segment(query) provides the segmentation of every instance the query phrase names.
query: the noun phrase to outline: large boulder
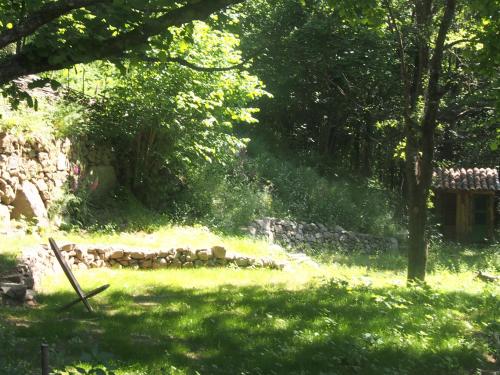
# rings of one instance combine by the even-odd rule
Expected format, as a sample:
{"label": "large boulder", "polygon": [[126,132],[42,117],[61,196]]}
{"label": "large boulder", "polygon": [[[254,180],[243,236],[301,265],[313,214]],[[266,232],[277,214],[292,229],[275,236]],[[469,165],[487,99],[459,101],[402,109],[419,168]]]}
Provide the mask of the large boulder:
{"label": "large boulder", "polygon": [[45,206],[36,186],[32,183],[28,181],[23,181],[22,185],[17,191],[16,196],[12,204],[14,207],[11,214],[13,218],[18,219],[22,217],[29,218],[35,218],[44,223],[47,219],[47,211]]}

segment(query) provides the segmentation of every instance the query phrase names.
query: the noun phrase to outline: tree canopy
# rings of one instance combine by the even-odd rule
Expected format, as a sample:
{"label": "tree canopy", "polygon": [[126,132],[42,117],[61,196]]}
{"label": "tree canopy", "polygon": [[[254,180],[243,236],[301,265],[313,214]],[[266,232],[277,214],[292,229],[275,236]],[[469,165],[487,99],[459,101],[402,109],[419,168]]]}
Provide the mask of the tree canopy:
{"label": "tree canopy", "polygon": [[[0,49],[2,53],[0,59],[0,84],[5,84],[22,75],[33,74],[70,67],[78,63],[86,63],[96,60],[142,57],[152,42],[165,43],[170,39],[169,27],[182,25],[192,21],[205,19],[211,14],[239,1],[237,0],[184,1],[158,0],[145,1],[129,0],[118,1],[104,0],[90,0],[26,1],[0,1]],[[7,49],[10,44],[13,48]]]}

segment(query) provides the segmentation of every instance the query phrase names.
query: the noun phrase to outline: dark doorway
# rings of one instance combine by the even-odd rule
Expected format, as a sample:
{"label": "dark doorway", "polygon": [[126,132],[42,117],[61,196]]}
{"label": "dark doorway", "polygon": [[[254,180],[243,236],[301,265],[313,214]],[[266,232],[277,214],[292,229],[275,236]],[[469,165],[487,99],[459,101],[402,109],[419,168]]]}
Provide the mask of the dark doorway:
{"label": "dark doorway", "polygon": [[483,194],[474,194],[473,197],[473,203],[472,207],[473,211],[472,219],[473,217],[472,226],[472,241],[484,241],[488,239],[489,218],[488,211],[490,196]]}
{"label": "dark doorway", "polygon": [[456,239],[456,226],[457,204],[457,197],[455,193],[441,193],[441,212],[443,228],[442,229],[444,237],[448,239]]}

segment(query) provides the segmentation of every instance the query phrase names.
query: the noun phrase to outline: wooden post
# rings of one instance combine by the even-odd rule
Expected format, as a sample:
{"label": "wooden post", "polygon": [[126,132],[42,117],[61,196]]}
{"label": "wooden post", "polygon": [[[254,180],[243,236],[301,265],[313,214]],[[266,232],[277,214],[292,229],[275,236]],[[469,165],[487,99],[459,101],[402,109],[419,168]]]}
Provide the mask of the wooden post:
{"label": "wooden post", "polygon": [[42,375],[49,375],[49,367],[48,350],[48,346],[46,343],[42,343],[41,346],[41,361],[42,371]]}

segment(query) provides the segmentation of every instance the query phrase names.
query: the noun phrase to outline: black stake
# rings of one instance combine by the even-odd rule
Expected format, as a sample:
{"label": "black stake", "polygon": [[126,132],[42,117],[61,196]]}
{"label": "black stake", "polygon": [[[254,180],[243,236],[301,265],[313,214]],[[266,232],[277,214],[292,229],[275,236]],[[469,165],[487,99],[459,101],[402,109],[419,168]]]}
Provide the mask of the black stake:
{"label": "black stake", "polygon": [[42,375],[49,375],[49,367],[48,350],[48,346],[46,343],[42,343],[41,346],[41,359],[42,371]]}

